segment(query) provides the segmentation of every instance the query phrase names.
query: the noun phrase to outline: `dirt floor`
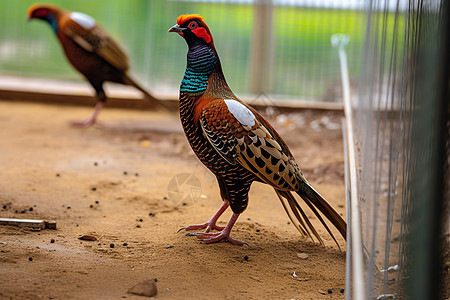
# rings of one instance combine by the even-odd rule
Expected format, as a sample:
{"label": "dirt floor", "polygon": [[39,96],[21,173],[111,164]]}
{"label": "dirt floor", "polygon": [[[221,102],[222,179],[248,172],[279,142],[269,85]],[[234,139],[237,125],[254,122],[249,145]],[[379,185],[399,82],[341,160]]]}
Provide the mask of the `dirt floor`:
{"label": "dirt floor", "polygon": [[[57,221],[57,230],[34,230],[0,225],[0,299],[146,299],[126,292],[137,282],[157,278],[158,299],[346,299],[341,291],[345,282],[345,251],[339,251],[315,218],[311,218],[328,245],[322,247],[300,236],[289,220],[272,189],[261,184],[253,184],[248,209],[241,215],[232,232],[233,237],[246,241],[249,245],[240,247],[227,243],[205,244],[176,230],[186,225],[204,222],[217,210],[221,203],[216,180],[191,152],[176,116],[146,111],[106,109],[100,114],[100,123],[88,129],[70,127],[69,121],[90,116],[92,107],[58,106],[0,101],[0,218],[40,219]],[[305,110],[295,114],[283,114],[270,120],[290,147],[307,178],[345,218],[344,163],[340,123],[342,113]],[[191,185],[183,185],[176,194],[177,182],[182,177],[181,172],[191,179]],[[79,240],[82,235],[94,236],[96,241]],[[220,220],[224,225],[231,215],[229,211]],[[339,244],[345,249],[345,242],[339,237]]]}

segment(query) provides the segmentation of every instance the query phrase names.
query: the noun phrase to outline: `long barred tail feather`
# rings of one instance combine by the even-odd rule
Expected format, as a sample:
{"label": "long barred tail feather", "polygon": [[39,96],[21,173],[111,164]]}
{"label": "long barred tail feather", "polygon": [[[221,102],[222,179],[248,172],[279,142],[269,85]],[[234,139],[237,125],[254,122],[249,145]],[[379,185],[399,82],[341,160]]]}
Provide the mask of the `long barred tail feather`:
{"label": "long barred tail feather", "polygon": [[[320,194],[316,191],[307,183],[304,184],[307,188],[307,193],[300,191],[296,193],[301,197],[316,216],[330,235],[340,250],[340,247],[336,239],[320,213],[321,213],[334,225],[346,240],[346,223],[342,218]],[[314,240],[313,236],[317,239],[320,244],[324,245],[324,242],[314,227],[298,202],[290,191],[285,191],[275,190],[284,208],[292,222],[302,235],[306,236]]]}

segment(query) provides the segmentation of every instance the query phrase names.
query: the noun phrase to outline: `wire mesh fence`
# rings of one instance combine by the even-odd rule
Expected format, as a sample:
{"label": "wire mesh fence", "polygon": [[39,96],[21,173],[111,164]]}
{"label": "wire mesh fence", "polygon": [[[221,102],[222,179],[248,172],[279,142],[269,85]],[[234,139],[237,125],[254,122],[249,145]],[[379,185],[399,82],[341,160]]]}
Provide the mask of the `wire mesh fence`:
{"label": "wire mesh fence", "polygon": [[362,290],[364,295],[361,299],[438,299],[439,295],[448,297],[448,282],[440,286],[441,255],[449,251],[438,247],[443,243],[443,217],[444,195],[448,193],[448,156],[444,146],[449,137],[446,121],[449,113],[448,88],[448,8],[444,5],[445,1],[422,1],[418,0],[402,1],[375,0],[367,8],[367,27],[363,63],[358,94],[353,99],[353,107],[355,114],[355,145],[357,152],[358,195],[355,195],[360,211],[358,215],[350,218],[359,218],[361,223],[360,232],[352,232],[352,236],[361,235],[363,263],[355,267],[363,269],[364,277],[359,286],[354,286],[348,298],[358,294],[355,290]]}
{"label": "wire mesh fence", "polygon": [[[330,45],[330,36],[335,33],[344,33],[350,35],[351,41],[348,48],[350,73],[353,78],[357,78],[360,69],[364,14],[360,0],[345,1],[271,0],[223,0],[217,1],[107,0],[89,1],[53,0],[54,4],[69,10],[83,12],[92,16],[125,47],[131,59],[131,72],[140,82],[157,93],[176,93],[185,68],[186,45],[182,39],[167,33],[168,28],[174,24],[178,15],[185,13],[198,13],[204,16],[212,32],[227,80],[234,91],[241,95],[255,95],[263,93],[279,98],[316,101],[340,101],[341,95],[337,54]],[[83,80],[68,64],[50,27],[42,22],[34,21],[26,24],[26,10],[35,0],[0,1],[0,9],[3,13],[0,23],[0,74],[56,78],[68,80]]]}

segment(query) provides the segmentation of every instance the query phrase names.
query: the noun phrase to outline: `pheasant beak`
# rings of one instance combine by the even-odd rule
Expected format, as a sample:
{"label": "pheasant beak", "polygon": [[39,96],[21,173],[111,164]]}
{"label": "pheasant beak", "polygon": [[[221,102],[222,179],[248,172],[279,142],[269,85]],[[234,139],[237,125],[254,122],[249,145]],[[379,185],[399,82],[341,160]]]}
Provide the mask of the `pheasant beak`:
{"label": "pheasant beak", "polygon": [[170,32],[174,32],[178,33],[181,37],[184,37],[183,32],[185,29],[186,28],[181,28],[180,25],[177,24],[173,26],[167,31]]}

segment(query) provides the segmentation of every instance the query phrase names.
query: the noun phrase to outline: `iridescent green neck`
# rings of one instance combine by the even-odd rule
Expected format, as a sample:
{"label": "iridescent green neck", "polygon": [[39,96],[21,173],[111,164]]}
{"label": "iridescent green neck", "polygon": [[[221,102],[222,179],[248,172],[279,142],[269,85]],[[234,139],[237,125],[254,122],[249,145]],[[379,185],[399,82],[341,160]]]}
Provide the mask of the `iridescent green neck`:
{"label": "iridescent green neck", "polygon": [[211,48],[207,45],[201,44],[189,48],[187,55],[187,65],[186,69],[180,88],[180,92],[198,93],[206,90],[208,83],[209,76],[211,75],[215,68],[217,64],[217,60],[216,56]]}

